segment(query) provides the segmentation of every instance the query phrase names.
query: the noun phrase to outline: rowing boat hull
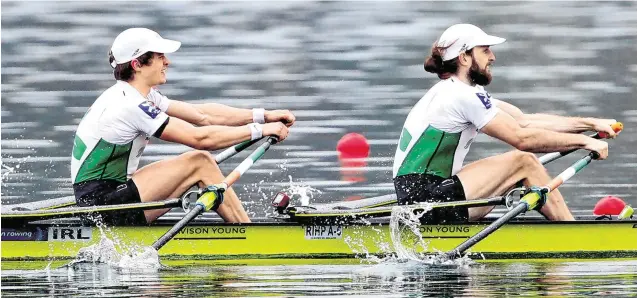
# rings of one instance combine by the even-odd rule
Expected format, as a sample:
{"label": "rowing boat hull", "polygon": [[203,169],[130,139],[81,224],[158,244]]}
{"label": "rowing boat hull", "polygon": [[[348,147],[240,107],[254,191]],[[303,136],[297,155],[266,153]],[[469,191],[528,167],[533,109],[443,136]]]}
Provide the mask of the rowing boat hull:
{"label": "rowing boat hull", "polygon": [[[305,225],[294,223],[283,223],[264,220],[249,224],[226,224],[213,220],[199,220],[186,228],[159,251],[162,259],[313,258],[346,258],[369,255],[383,255],[394,252],[388,221],[376,220],[373,224],[323,225]],[[550,222],[539,220],[519,220],[506,225],[472,248],[473,257],[492,259],[547,258],[596,258],[637,257],[637,221],[604,221]],[[97,243],[104,236],[117,241],[120,248],[131,249],[141,246],[149,246],[169,229],[175,221],[168,220],[151,226],[137,227],[115,227],[103,228],[81,226],[77,221],[67,220],[60,223],[32,223],[20,228],[2,227],[1,261],[18,260],[43,260],[67,258],[74,258],[82,247]],[[420,226],[420,231],[428,246],[427,251],[448,251],[485,227],[489,222],[472,224]]]}

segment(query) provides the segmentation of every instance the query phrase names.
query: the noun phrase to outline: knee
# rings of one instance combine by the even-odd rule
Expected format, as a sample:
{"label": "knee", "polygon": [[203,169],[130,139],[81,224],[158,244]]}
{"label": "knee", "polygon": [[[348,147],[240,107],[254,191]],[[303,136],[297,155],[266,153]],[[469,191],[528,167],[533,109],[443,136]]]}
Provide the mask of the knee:
{"label": "knee", "polygon": [[191,151],[184,154],[184,158],[191,162],[195,164],[209,164],[211,163],[216,164],[216,162],[213,155],[207,151],[199,150],[193,150],[195,151]]}
{"label": "knee", "polygon": [[528,169],[535,170],[539,168],[543,168],[543,167],[540,161],[535,154],[528,152],[521,151],[517,150],[518,151],[514,151],[515,159],[522,167]]}

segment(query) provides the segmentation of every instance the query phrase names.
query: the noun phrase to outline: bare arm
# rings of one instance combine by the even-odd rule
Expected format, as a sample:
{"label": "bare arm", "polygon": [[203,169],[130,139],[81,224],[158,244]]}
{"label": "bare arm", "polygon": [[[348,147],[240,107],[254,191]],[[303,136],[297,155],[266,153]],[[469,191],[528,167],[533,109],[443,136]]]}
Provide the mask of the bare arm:
{"label": "bare arm", "polygon": [[216,125],[239,126],[252,123],[252,109],[246,109],[234,108],[226,105],[213,103],[197,104],[192,104],[175,100],[172,100],[166,112],[170,116],[178,118],[197,126]]}
{"label": "bare arm", "polygon": [[[252,132],[248,125],[234,127],[215,125],[209,125],[197,127],[179,118],[170,117],[168,123],[161,134],[160,139],[171,142],[179,143],[200,150],[215,150],[225,148],[239,143],[243,141],[250,140],[252,136]],[[280,142],[287,138],[288,128],[280,122],[275,122],[262,125],[262,134],[265,136],[269,135],[278,137]]]}
{"label": "bare arm", "polygon": [[[246,125],[253,122],[253,113],[252,109],[246,109],[236,108],[221,104],[214,103],[194,104],[173,100],[166,111],[169,116],[175,117],[197,126],[215,125],[238,126]],[[284,122],[288,127],[292,126],[295,121],[294,115],[290,112],[286,110],[274,110],[272,111],[265,111],[264,116],[265,123],[276,122]]]}
{"label": "bare arm", "polygon": [[573,149],[584,149],[596,151],[603,155],[607,150],[607,143],[579,134],[562,133],[538,128],[522,127],[512,116],[505,112],[499,111],[497,115],[485,126],[480,130],[488,135],[501,140],[513,146],[519,150],[538,153],[543,152],[565,151]]}
{"label": "bare arm", "polygon": [[211,125],[196,127],[189,123],[181,119],[174,117],[170,117],[169,121],[160,137],[163,140],[182,144],[196,149],[205,150],[215,150],[228,147],[243,141],[251,139],[251,129],[247,126],[232,127],[216,125]]}
{"label": "bare arm", "polygon": [[521,127],[538,128],[561,132],[567,132],[578,133],[592,129],[591,123],[584,118],[570,117],[565,117],[561,116],[536,113],[538,114],[525,114],[520,109],[513,105],[500,100],[498,103],[498,108],[508,114],[516,120]]}
{"label": "bare arm", "polygon": [[601,120],[608,122],[606,125],[610,125],[616,122],[614,119],[600,119],[576,117],[568,117],[541,113],[527,114],[523,113],[520,109],[513,105],[500,100],[498,102],[498,108],[512,116],[516,120],[517,120],[521,127],[538,128],[550,130],[558,132],[579,133],[586,131],[595,130],[597,122]]}

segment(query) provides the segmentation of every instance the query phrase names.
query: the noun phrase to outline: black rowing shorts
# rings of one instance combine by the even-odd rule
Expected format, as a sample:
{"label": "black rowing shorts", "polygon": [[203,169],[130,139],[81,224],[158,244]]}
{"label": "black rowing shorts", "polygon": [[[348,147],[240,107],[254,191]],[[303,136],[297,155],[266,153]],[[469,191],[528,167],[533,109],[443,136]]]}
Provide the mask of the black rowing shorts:
{"label": "black rowing shorts", "polygon": [[[439,202],[462,201],[466,200],[464,190],[459,178],[455,175],[450,178],[443,178],[435,175],[423,174],[409,174],[400,176],[394,178],[394,184],[399,205],[413,204],[416,202]],[[452,208],[446,208],[434,209],[430,211],[421,218],[421,223],[426,224],[465,223],[468,221],[468,209],[465,207],[454,207]]]}
{"label": "black rowing shorts", "polygon": [[[73,185],[75,195],[78,206],[95,206],[136,203],[140,203],[141,199],[136,186],[131,178],[127,182],[123,183],[113,180],[95,180],[77,183]],[[103,212],[88,214],[81,217],[86,220],[99,221],[104,224],[111,225],[143,225],[147,224],[146,218],[143,210],[138,209],[128,210]]]}

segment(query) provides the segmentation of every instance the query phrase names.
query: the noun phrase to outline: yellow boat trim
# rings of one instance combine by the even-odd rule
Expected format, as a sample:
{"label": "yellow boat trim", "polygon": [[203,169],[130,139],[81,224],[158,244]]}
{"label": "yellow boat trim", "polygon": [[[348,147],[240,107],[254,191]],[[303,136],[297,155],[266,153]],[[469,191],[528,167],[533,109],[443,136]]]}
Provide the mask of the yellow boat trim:
{"label": "yellow boat trim", "polygon": [[[333,225],[329,226],[278,224],[239,224],[199,225],[195,224],[187,227],[160,250],[161,259],[204,259],[301,258],[305,257],[320,258],[341,258],[368,254],[381,255],[393,252],[388,225]],[[488,258],[536,258],[559,257],[586,258],[621,257],[637,257],[637,221],[588,221],[576,223],[511,223],[503,227],[473,247],[472,251]],[[9,260],[72,258],[76,256],[79,249],[98,242],[102,236],[99,228],[72,226],[66,227],[38,226],[29,232],[46,234],[46,238],[39,241],[10,241],[3,239],[1,250],[2,261]],[[435,225],[421,226],[420,230],[428,244],[427,252],[448,251],[484,228],[486,224],[467,224],[463,225]],[[154,226],[147,227],[117,227],[107,228],[104,236],[114,239],[122,239],[121,247],[149,246],[168,230],[170,226]],[[8,236],[9,230],[3,227],[3,237]],[[15,228],[14,236],[25,232]]]}

